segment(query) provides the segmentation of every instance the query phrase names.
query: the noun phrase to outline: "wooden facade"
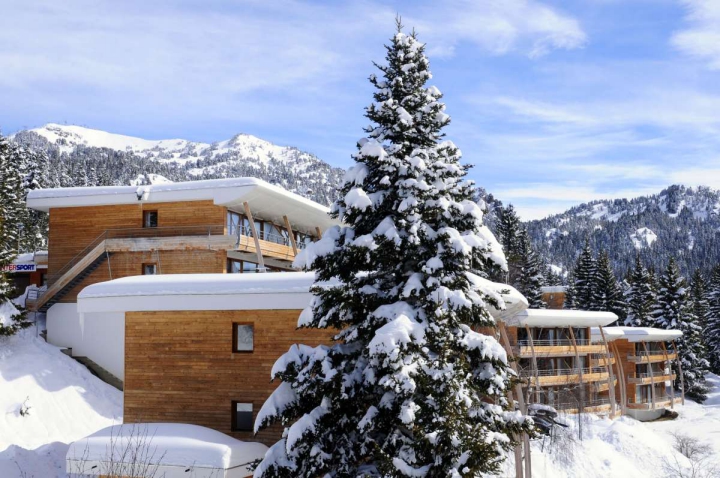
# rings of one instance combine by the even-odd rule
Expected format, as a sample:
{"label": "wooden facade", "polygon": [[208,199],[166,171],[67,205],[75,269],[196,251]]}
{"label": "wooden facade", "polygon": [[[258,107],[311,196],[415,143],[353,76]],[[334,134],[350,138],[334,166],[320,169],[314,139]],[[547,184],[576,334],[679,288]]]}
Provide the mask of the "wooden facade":
{"label": "wooden facade", "polygon": [[[253,420],[265,401],[279,383],[270,381],[270,372],[275,361],[295,343],[314,345],[330,342],[331,330],[296,330],[300,310],[240,310],[231,311],[127,312],[125,320],[125,367],[124,422],[178,422],[206,426],[243,440],[263,442],[268,445],[274,444],[281,436],[281,427],[275,426],[258,433],[232,431],[232,402],[253,403]],[[233,352],[233,323],[254,324],[254,348],[252,352]]]}

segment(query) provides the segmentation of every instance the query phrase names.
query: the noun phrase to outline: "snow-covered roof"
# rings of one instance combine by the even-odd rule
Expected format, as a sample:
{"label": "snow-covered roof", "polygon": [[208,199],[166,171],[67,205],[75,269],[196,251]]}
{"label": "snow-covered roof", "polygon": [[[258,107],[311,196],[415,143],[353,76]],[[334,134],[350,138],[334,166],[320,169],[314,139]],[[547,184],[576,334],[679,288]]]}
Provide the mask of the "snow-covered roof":
{"label": "snow-covered roof", "polygon": [[255,460],[263,458],[268,448],[260,443],[241,441],[212,429],[196,425],[172,423],[120,424],[105,428],[71,444],[66,455],[68,471],[73,471],[76,462],[81,461],[100,465],[94,471],[102,472],[102,463],[108,463],[110,450],[115,450],[114,462],[122,462],[122,451],[127,450],[141,450],[145,445],[148,462],[166,467],[182,467],[183,476],[188,476],[185,470],[191,467],[197,468],[226,470],[238,467],[244,467]]}
{"label": "snow-covered roof", "polygon": [[541,292],[544,293],[565,293],[567,288],[565,287],[567,286],[542,286],[541,288]]}
{"label": "snow-covered roof", "polygon": [[301,196],[256,178],[243,177],[241,178],[221,179],[133,186],[84,187],[41,189],[31,191],[26,199],[29,208],[47,212],[52,208],[150,203],[211,200],[217,205],[224,206],[242,211],[244,202],[249,202],[253,215],[282,224],[284,215],[288,216],[292,224],[305,232],[314,233],[317,226],[323,230],[339,222],[328,216],[328,208]]}
{"label": "snow-covered roof", "polygon": [[[205,310],[298,310],[308,307],[311,298],[310,289],[315,281],[315,274],[311,272],[275,272],[269,273],[234,274],[177,274],[132,276],[94,284],[83,289],[78,295],[78,313],[107,312],[158,311]],[[497,294],[505,303],[505,310],[490,309],[491,316],[503,321],[527,308],[527,302],[523,295],[511,286],[483,280],[479,286],[489,294]]]}
{"label": "snow-covered roof", "polygon": [[[669,341],[677,339],[682,336],[682,331],[671,329],[669,330],[656,328],[642,327],[605,327],[603,331],[607,340],[610,341],[621,339],[627,340],[630,342],[640,342],[644,341],[648,342],[657,341]],[[591,328],[591,340],[595,342],[602,342],[602,335],[598,328]]]}
{"label": "snow-covered roof", "polygon": [[16,258],[11,263],[17,265],[26,264],[36,264],[38,268],[47,268],[47,251],[39,251],[35,252],[18,254]]}
{"label": "snow-covered roof", "polygon": [[309,290],[315,280],[315,274],[311,272],[277,272],[273,273],[231,274],[177,274],[132,276],[94,284],[83,289],[78,296],[78,312],[140,311],[187,310],[224,310],[303,309],[308,306],[311,296]]}
{"label": "snow-covered roof", "polygon": [[507,320],[507,324],[511,326],[548,327],[583,327],[604,326],[614,322],[619,319],[615,314],[608,312],[603,312],[557,309],[528,309],[519,313]]}

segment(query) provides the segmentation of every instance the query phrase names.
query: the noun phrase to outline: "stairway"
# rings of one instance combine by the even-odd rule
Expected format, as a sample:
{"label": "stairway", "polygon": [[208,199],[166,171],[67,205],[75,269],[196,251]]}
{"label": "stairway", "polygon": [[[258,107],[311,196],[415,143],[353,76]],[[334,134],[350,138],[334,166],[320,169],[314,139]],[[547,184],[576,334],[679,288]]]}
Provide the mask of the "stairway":
{"label": "stairway", "polygon": [[71,267],[67,272],[57,279],[35,303],[31,310],[45,313],[53,305],[58,302],[71,290],[80,283],[94,271],[112,254],[105,251],[104,240],[88,254]]}

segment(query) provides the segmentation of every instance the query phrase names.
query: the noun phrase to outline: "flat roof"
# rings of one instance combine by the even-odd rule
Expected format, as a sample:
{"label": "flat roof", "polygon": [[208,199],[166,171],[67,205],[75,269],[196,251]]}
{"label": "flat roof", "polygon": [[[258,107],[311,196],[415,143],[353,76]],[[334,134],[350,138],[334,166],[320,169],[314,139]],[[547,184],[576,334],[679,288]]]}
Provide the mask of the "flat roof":
{"label": "flat roof", "polygon": [[27,198],[27,206],[32,209],[47,212],[52,208],[80,207],[110,205],[122,205],[144,203],[148,204],[170,202],[212,200],[214,204],[242,211],[244,202],[248,202],[254,215],[283,225],[283,216],[288,216],[291,224],[306,233],[315,233],[315,226],[323,230],[340,223],[328,216],[329,208],[299,195],[256,178],[248,177],[180,182],[137,186],[82,187],[41,189],[30,191]]}
{"label": "flat roof", "polygon": [[132,276],[94,284],[83,289],[78,296],[78,312],[145,311],[216,310],[271,309],[303,309],[308,306],[311,296],[309,289],[315,281],[315,272],[267,272],[269,273],[229,274],[176,274]]}
{"label": "flat roof", "polygon": [[583,327],[604,326],[614,322],[619,319],[614,313],[608,312],[603,312],[561,309],[527,309],[515,315],[506,321],[509,326],[546,327]]}
{"label": "flat roof", "polygon": [[[89,285],[78,294],[77,309],[79,313],[108,312],[210,310],[304,310],[310,303],[311,297],[310,288],[315,282],[315,272],[269,272],[265,273],[233,274],[173,274],[132,276]],[[478,278],[476,285],[487,294],[492,295],[505,303],[505,310],[488,309],[495,319],[503,320],[527,308],[527,300],[514,287]]]}
{"label": "flat roof", "polygon": [[[241,441],[212,429],[196,425],[175,423],[138,423],[109,426],[71,444],[66,455],[66,461],[109,462],[108,449],[125,450],[141,437],[147,437],[153,455],[148,457],[153,465],[194,467],[226,470],[232,468],[248,465],[255,460],[263,458],[268,448],[261,443]],[[122,456],[114,456],[115,461],[122,462]]]}
{"label": "flat roof", "polygon": [[[623,339],[633,343],[647,341],[645,342],[660,341],[670,341],[682,337],[682,331],[673,329],[664,329],[644,327],[629,327],[620,326],[616,327],[607,327],[602,329],[608,341]],[[591,341],[598,342],[602,342],[602,337],[599,328],[591,328]]]}

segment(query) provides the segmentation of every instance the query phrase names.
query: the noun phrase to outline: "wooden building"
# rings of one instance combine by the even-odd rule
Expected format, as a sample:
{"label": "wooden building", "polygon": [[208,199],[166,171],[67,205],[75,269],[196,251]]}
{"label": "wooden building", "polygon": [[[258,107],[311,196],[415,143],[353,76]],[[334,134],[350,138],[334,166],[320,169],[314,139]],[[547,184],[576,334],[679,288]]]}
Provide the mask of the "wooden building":
{"label": "wooden building", "polygon": [[[601,328],[616,321],[617,315],[607,312],[593,312],[570,310],[528,309],[504,320],[500,327],[505,330],[504,344],[510,355],[515,358],[518,373],[523,380],[522,392],[525,403],[547,405],[564,412],[587,412],[615,414],[616,410],[614,397],[615,379],[611,366],[613,359],[608,344],[591,342],[590,333],[592,326]],[[613,397],[606,396],[609,389]]]}
{"label": "wooden building", "polygon": [[291,270],[294,257],[307,241],[316,240],[326,228],[336,223],[327,214],[328,208],[255,178],[237,178],[141,186],[65,188],[34,190],[28,196],[27,207],[49,213],[49,239],[46,292],[28,305],[35,311],[47,312],[47,338],[50,343],[71,349],[73,356],[86,357],[95,365],[122,380],[122,370],[119,366],[120,352],[108,355],[107,346],[115,345],[115,338],[120,331],[119,321],[110,319],[99,329],[88,328],[79,318],[76,302],[79,292],[89,285],[129,276],[161,274],[214,273],[243,273]]}
{"label": "wooden building", "polygon": [[[608,327],[603,330],[605,338],[610,345],[616,365],[618,380],[616,385],[615,394],[624,414],[643,421],[656,419],[663,415],[666,408],[674,408],[675,403],[684,403],[684,391],[682,386],[680,393],[676,396],[673,384],[676,377],[672,369],[672,361],[678,360],[674,341],[683,335],[681,331],[639,327]],[[603,337],[599,329],[593,328],[591,337],[592,343],[603,343]]]}

